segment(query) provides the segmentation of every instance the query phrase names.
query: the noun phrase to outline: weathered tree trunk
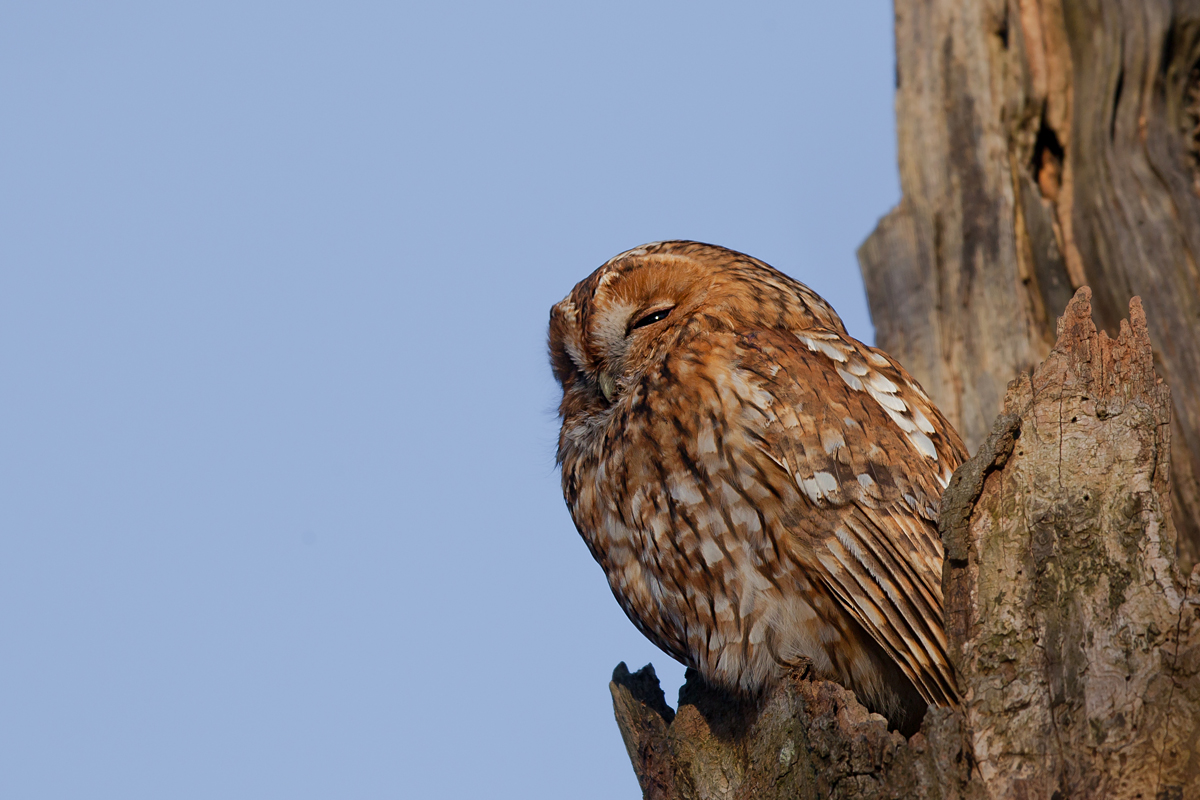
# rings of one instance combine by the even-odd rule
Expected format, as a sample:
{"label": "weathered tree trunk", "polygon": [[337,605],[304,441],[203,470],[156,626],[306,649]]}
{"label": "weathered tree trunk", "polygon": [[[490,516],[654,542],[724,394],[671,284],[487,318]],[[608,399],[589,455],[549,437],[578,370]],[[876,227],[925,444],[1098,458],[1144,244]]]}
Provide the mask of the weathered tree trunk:
{"label": "weathered tree trunk", "polygon": [[1170,393],[1155,374],[1145,315],[1136,300],[1115,342],[1093,326],[1086,288],[1066,308],[1055,347],[1039,369],[1010,383],[1002,413],[977,455],[957,471],[943,499],[941,530],[947,553],[944,576],[948,638],[964,701],[962,709],[931,708],[919,733],[907,741],[840,686],[797,674],[770,697],[744,702],[708,689],[691,674],[675,714],[667,706],[651,669],[631,675],[619,665],[611,685],[618,722],[646,798],[1200,798],[1200,566],[1186,587],[1179,578],[1170,510]]}
{"label": "weathered tree trunk", "polygon": [[1200,555],[1200,180],[1200,2],[1154,0],[896,0],[897,110],[902,201],[879,225],[859,253],[879,346],[903,362],[945,412],[973,451],[985,439],[1009,381],[1042,360],[1050,348],[1056,319],[1077,287],[1090,285],[1100,328],[1114,332],[1131,296],[1140,294],[1147,308],[1157,367],[1172,389],[1173,513],[1183,564],[1192,565]]}
{"label": "weathered tree trunk", "polygon": [[797,674],[772,695],[752,703],[720,695],[689,675],[676,714],[668,708],[652,672],[618,670],[611,685],[618,722],[646,798],[1200,798],[1200,565],[1185,584],[1176,565],[1200,561],[1200,149],[1200,0],[896,0],[898,128],[902,199],[859,250],[879,345],[907,365],[978,453],[957,472],[941,503],[947,636],[963,699],[961,709],[930,709],[920,732],[906,742],[838,685]]}

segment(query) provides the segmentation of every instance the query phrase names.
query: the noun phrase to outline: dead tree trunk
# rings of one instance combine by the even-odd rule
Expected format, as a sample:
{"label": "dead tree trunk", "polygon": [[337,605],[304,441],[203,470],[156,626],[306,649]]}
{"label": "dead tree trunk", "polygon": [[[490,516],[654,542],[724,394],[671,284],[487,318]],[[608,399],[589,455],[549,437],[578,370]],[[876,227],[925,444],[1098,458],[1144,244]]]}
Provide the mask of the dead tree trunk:
{"label": "dead tree trunk", "polygon": [[1011,382],[1002,413],[977,455],[957,471],[943,499],[941,527],[947,555],[944,572],[948,640],[964,700],[962,709],[931,708],[919,733],[907,741],[839,685],[798,675],[761,703],[739,702],[706,688],[691,674],[672,714],[650,669],[631,675],[620,665],[611,685],[618,723],[646,798],[1181,798],[1200,798],[1200,566],[1185,587],[1176,568],[1174,531],[1170,515],[1170,393],[1155,374],[1145,315],[1136,300],[1117,340],[1095,330],[1086,288],[1066,308],[1055,347],[1037,371]]}
{"label": "dead tree trunk", "polygon": [[1200,561],[1200,168],[1200,0],[896,0],[898,129],[902,198],[859,251],[879,345],[905,364],[953,421],[976,456],[957,472],[941,504],[947,633],[964,703],[960,709],[930,709],[920,732],[906,742],[837,685],[797,675],[761,704],[740,704],[689,679],[673,714],[651,673],[618,670],[611,685],[619,726],[647,798],[1200,798],[1200,566],[1185,584],[1176,565]]}
{"label": "dead tree trunk", "polygon": [[906,365],[957,427],[971,450],[979,446],[1000,408],[1007,382],[1041,361],[1050,349],[1055,323],[1075,289],[1091,286],[1099,326],[1113,334],[1131,296],[1140,295],[1146,305],[1157,368],[1172,389],[1172,504],[1182,563],[1192,565],[1200,555],[1200,219],[1200,2],[1168,0],[896,0],[897,110],[902,201],[879,225],[859,253],[879,345]]}

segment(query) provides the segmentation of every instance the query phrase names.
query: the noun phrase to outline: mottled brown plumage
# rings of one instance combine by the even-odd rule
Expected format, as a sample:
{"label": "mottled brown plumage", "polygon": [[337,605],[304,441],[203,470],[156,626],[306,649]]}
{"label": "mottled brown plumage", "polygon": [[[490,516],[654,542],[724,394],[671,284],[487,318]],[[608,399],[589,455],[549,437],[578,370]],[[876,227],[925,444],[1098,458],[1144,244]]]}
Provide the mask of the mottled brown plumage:
{"label": "mottled brown plumage", "polygon": [[952,704],[956,696],[942,625],[941,546],[935,522],[941,492],[966,454],[958,435],[903,368],[884,353],[850,338],[833,309],[808,288],[751,257],[715,246],[680,241],[650,244],[618,255],[576,286],[550,313],[550,350],[554,372],[563,389],[559,449],[564,494],[574,521],[627,615],[650,640],[718,686],[752,692],[769,685],[791,665],[808,658],[820,675],[843,682],[903,730],[912,730],[929,702]]}

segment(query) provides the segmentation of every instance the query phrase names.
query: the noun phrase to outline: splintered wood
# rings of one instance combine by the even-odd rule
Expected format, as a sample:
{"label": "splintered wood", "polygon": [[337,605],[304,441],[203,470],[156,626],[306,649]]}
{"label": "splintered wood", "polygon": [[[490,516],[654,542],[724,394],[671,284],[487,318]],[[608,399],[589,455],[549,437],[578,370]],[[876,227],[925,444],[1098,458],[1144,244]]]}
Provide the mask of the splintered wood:
{"label": "splintered wood", "polygon": [[1198,796],[1200,769],[1197,741],[1200,718],[1196,604],[1188,602],[1175,566],[1175,537],[1170,514],[1170,400],[1168,388],[1156,377],[1143,309],[1135,299],[1115,341],[1092,325],[1089,289],[1078,291],[1058,324],[1058,341],[1044,364],[1010,384],[1003,414],[985,447],[991,463],[957,476],[944,499],[943,533],[950,555],[946,569],[947,621],[980,776],[992,797],[1121,797]]}

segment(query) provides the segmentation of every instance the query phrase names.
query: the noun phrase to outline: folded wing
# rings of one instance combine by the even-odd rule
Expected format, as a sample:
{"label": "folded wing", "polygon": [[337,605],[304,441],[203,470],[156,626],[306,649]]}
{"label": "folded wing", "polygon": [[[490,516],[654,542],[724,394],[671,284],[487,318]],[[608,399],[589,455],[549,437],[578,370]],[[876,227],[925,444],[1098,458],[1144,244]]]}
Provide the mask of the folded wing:
{"label": "folded wing", "polygon": [[748,384],[758,388],[743,414],[742,427],[769,469],[782,470],[799,489],[800,508],[778,510],[781,525],[791,534],[792,555],[809,576],[820,581],[851,616],[888,653],[929,703],[953,704],[957,697],[944,636],[941,583],[942,549],[936,523],[941,493],[966,454],[960,438],[911,377],[892,358],[837,331],[809,330],[794,332],[771,330],[740,333],[736,368]]}

